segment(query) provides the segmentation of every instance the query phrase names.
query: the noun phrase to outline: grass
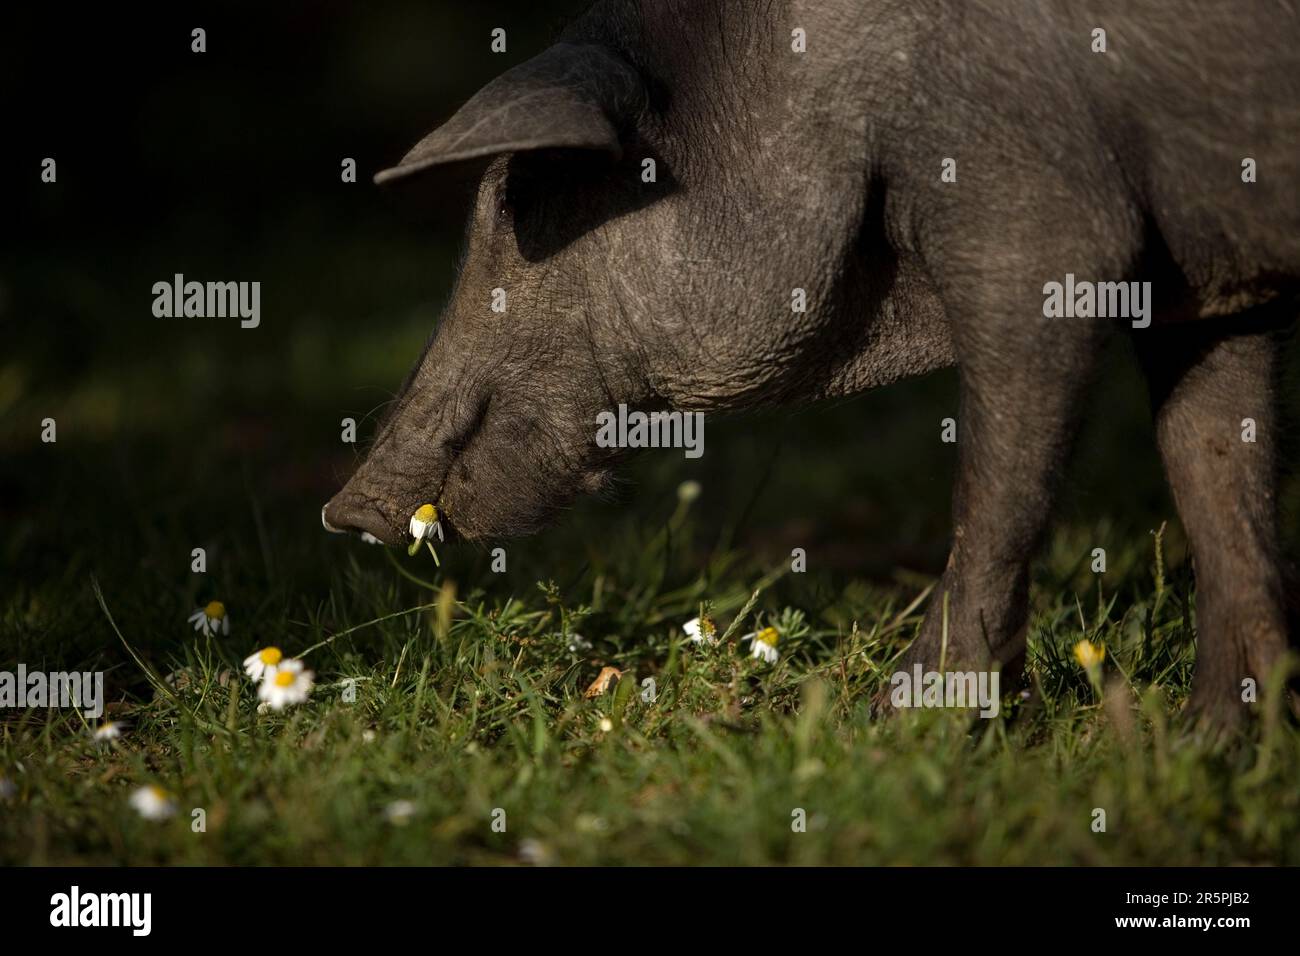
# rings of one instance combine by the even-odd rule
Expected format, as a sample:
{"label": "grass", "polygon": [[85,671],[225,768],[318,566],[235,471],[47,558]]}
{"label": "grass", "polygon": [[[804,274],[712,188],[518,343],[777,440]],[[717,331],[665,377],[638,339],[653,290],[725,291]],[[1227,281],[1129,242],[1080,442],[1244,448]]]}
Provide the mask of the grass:
{"label": "grass", "polygon": [[[874,722],[867,712],[945,559],[953,448],[938,441],[939,421],[957,411],[952,372],[809,413],[708,421],[707,454],[697,462],[660,454],[633,467],[623,501],[582,503],[556,530],[508,547],[507,572],[493,573],[489,552],[461,546],[413,558],[322,534],[318,508],[345,478],[358,452],[338,442],[342,418],[354,417],[363,436],[425,342],[454,270],[464,217],[440,193],[421,205],[337,181],[337,157],[354,155],[367,173],[383,166],[504,66],[464,39],[510,22],[512,64],[544,47],[553,4],[418,5],[400,15],[321,19],[304,46],[302,17],[232,14],[227,50],[197,62],[170,40],[190,24],[104,25],[79,46],[62,30],[28,31],[31,63],[68,62],[70,76],[109,55],[89,98],[33,88],[34,131],[14,137],[60,153],[60,186],[18,190],[24,250],[0,265],[0,669],[103,670],[113,719],[128,725],[119,742],[100,747],[74,711],[0,709],[0,857],[5,864],[513,863],[1300,863],[1300,734],[1269,710],[1237,745],[1218,749],[1183,733],[1177,718],[1194,662],[1195,596],[1180,532],[1157,468],[1143,390],[1130,369],[1108,372],[1083,436],[1050,545],[1034,566],[1029,700],[1010,690],[1002,716],[986,722],[935,710]],[[176,274],[265,280],[264,323],[250,332],[222,320],[157,320],[148,312],[153,282]],[[309,704],[262,715],[238,662],[268,643],[305,656],[319,683]],[[128,796],[150,782],[173,792],[179,813],[167,823],[140,819]],[[234,622],[229,636],[197,638],[185,618],[213,598],[225,602]],[[767,624],[781,632],[779,664],[750,660],[736,639]],[[705,609],[730,637],[716,648],[687,645],[680,626]],[[1096,690],[1070,654],[1080,637],[1106,646],[1105,679]],[[614,692],[588,700],[583,691],[606,665],[625,672]],[[1290,483],[1287,540],[1300,543],[1300,485]],[[147,50],[148,82],[122,69],[122,50]],[[700,480],[703,496],[686,508],[674,493],[684,479]],[[1169,520],[1159,573],[1152,530]],[[789,572],[792,548],[807,549],[808,572]],[[86,141],[118,144],[81,164]],[[58,443],[39,441],[45,418],[58,420]],[[1097,546],[1108,551],[1104,576],[1088,569]],[[412,804],[404,822],[384,812],[399,800]],[[191,571],[193,548],[206,549],[207,571]]]}
{"label": "grass", "polygon": [[[545,541],[510,547],[507,574],[492,574],[490,554],[467,547],[448,548],[439,571],[430,558],[356,546],[338,549],[314,602],[280,568],[311,565],[318,540],[229,564],[257,570],[215,577],[232,615],[231,635],[207,639],[189,633],[185,617],[200,598],[185,589],[103,587],[75,563],[43,588],[79,597],[53,607],[32,587],[9,602],[3,627],[30,667],[114,659],[112,718],[129,726],[115,745],[96,745],[75,711],[31,711],[9,717],[0,740],[0,770],[17,788],[0,819],[0,859],[7,863],[598,864],[1181,864],[1300,863],[1300,735],[1271,711],[1247,741],[1219,750],[1183,733],[1176,716],[1194,661],[1193,597],[1183,565],[1155,574],[1156,538],[1110,553],[1107,575],[1091,575],[1068,528],[1058,534],[1034,584],[1029,699],[1008,691],[1002,716],[987,722],[936,710],[871,721],[866,706],[919,619],[922,579],[877,583],[789,572],[787,561],[764,564],[702,538],[695,505],[663,499],[660,523],[588,543],[570,581],[528,580]],[[319,681],[307,705],[262,715],[238,662],[266,642],[303,655]],[[131,790],[155,782],[175,794],[180,813],[166,823],[141,820],[127,806]],[[1107,647],[1106,682],[1100,699],[1070,653],[1082,636]],[[739,636],[768,624],[780,631],[781,662],[770,666],[746,657]],[[680,625],[703,609],[728,636],[716,646],[690,645]],[[79,628],[121,641],[111,653],[97,638],[56,653],[43,636]],[[588,700],[582,693],[603,665],[625,673],[610,693]],[[413,803],[405,820],[391,820],[384,808],[403,800]],[[194,832],[192,808],[204,809],[206,831]],[[590,651],[570,650],[575,633],[591,641]],[[1095,808],[1105,810],[1105,832],[1093,832]],[[183,673],[178,691],[157,675]]]}
{"label": "grass", "polygon": [[[867,707],[914,630],[945,555],[953,448],[938,441],[939,422],[956,407],[951,372],[810,412],[709,421],[707,453],[697,462],[666,454],[640,460],[620,501],[584,501],[556,528],[527,541],[507,542],[507,571],[494,574],[489,550],[460,545],[412,557],[322,533],[318,508],[347,475],[357,451],[338,442],[340,419],[355,416],[363,436],[385,391],[357,383],[397,383],[425,337],[434,308],[405,287],[359,329],[350,317],[374,279],[339,270],[338,307],[285,305],[251,340],[236,328],[153,324],[87,290],[80,334],[53,340],[28,321],[22,346],[0,364],[0,668],[105,671],[111,717],[128,725],[116,745],[97,746],[74,711],[0,710],[0,775],[14,790],[0,801],[0,862],[8,864],[518,863],[727,864],[1175,864],[1300,863],[1300,734],[1270,708],[1238,745],[1218,749],[1185,734],[1178,720],[1195,656],[1195,595],[1183,539],[1158,472],[1140,384],[1121,361],[1089,416],[1049,546],[1034,564],[1028,700],[1011,688],[997,720],[929,710],[874,722]],[[269,643],[305,657],[319,684],[307,705],[262,715],[238,663]],[[166,823],[141,820],[127,802],[135,788],[155,782],[174,794],[179,813]],[[781,660],[773,667],[748,658],[737,639],[768,624],[779,629]],[[229,607],[232,633],[205,640],[185,620],[213,598]],[[705,609],[730,637],[716,648],[689,645],[681,625]],[[1100,694],[1070,653],[1083,636],[1107,648]],[[625,672],[614,692],[588,700],[583,693],[605,665]],[[58,443],[41,444],[39,421],[57,418]],[[675,492],[689,478],[704,490],[688,507]],[[425,276],[420,249],[395,274]],[[1287,541],[1300,541],[1299,510],[1287,508]],[[808,572],[790,572],[792,548],[807,549]],[[206,549],[207,572],[191,572],[193,548]],[[1107,549],[1106,573],[1089,570],[1097,546]],[[385,813],[398,800],[413,804],[404,822]],[[1152,531],[1169,521],[1159,564]],[[161,676],[179,673],[184,687],[163,689]],[[1105,810],[1106,832],[1094,832],[1094,809]],[[592,648],[570,651],[575,632]],[[277,262],[267,274],[299,274]],[[129,287],[148,288],[146,268]]]}

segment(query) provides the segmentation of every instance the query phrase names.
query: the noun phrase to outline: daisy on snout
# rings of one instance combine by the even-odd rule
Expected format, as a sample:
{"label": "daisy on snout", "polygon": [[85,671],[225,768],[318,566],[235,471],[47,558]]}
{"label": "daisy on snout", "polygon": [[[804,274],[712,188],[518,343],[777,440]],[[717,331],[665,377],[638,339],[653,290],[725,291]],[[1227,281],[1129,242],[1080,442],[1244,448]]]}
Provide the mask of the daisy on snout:
{"label": "daisy on snout", "polygon": [[780,636],[775,628],[769,626],[758,632],[743,636],[742,641],[752,641],[752,647],[751,656],[762,660],[769,664],[777,663],[780,655],[776,647]]}
{"label": "daisy on snout", "polygon": [[148,785],[139,788],[133,792],[130,798],[130,804],[138,812],[140,816],[148,820],[162,820],[170,818],[175,812],[175,804],[170,794],[165,790],[155,785]]}
{"label": "daisy on snout", "polygon": [[283,656],[279,648],[272,646],[261,649],[243,660],[243,666],[246,673],[254,682],[260,682],[268,669],[273,668],[281,663]]}
{"label": "daisy on snout", "polygon": [[222,602],[214,600],[203,607],[195,610],[187,620],[194,625],[194,630],[200,631],[206,636],[211,636],[217,634],[229,634],[230,625],[225,606]]}
{"label": "daisy on snout", "polygon": [[[414,539],[407,553],[412,556],[417,552],[421,543],[435,536],[441,541],[445,541],[437,509],[433,504],[427,503],[420,506],[411,517],[408,530]],[[438,559],[430,540],[429,547],[437,565]]]}
{"label": "daisy on snout", "polygon": [[258,690],[258,698],[272,710],[279,710],[290,704],[298,704],[306,701],[314,683],[314,673],[306,669],[300,660],[290,659],[266,669]]}

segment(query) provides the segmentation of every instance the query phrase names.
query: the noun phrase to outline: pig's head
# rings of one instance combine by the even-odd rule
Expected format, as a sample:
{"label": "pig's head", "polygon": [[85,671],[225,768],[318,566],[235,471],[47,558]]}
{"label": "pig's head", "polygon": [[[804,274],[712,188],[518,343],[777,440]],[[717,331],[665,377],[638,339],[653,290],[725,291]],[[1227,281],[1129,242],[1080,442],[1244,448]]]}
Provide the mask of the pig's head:
{"label": "pig's head", "polygon": [[[326,528],[367,531],[388,544],[402,539],[411,513],[423,502],[435,503],[453,530],[468,539],[531,532],[577,493],[599,489],[610,463],[593,442],[596,413],[620,401],[640,401],[649,393],[630,333],[609,291],[607,235],[597,236],[601,223],[628,213],[646,197],[630,183],[619,183],[624,128],[639,113],[643,91],[633,69],[599,48],[560,45],[491,82],[446,123],[415,146],[399,165],[376,176],[378,182],[434,173],[445,166],[482,165],[464,263],[440,326],[390,411],[362,465],[322,512]],[[608,306],[595,315],[590,304],[598,299]]]}
{"label": "pig's head", "polygon": [[[596,445],[597,415],[625,404],[634,409],[712,410],[739,407],[812,389],[812,369],[804,354],[819,348],[815,307],[801,323],[790,307],[792,286],[805,286],[814,304],[827,267],[806,268],[772,238],[817,250],[829,228],[815,202],[781,209],[779,199],[763,202],[753,184],[803,182],[760,167],[773,150],[759,113],[707,93],[731,68],[739,48],[720,54],[681,48],[669,62],[643,56],[654,36],[612,41],[571,33],[568,40],[498,77],[377,181],[433,176],[449,167],[477,164],[478,186],[464,263],[442,321],[358,470],[321,512],[326,529],[365,531],[392,545],[406,537],[409,517],[423,502],[435,503],[454,532],[470,540],[532,532],[578,494],[602,488],[619,453]],[[744,74],[766,75],[755,62]]]}

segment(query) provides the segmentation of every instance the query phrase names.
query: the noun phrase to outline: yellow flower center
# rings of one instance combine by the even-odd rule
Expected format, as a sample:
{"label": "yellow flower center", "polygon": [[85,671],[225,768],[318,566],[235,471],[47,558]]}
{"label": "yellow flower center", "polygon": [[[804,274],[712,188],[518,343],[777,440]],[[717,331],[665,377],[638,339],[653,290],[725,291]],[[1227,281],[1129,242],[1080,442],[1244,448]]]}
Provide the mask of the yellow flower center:
{"label": "yellow flower center", "polygon": [[211,619],[219,620],[224,618],[226,613],[225,607],[222,602],[214,600],[208,603],[204,609],[205,616]]}
{"label": "yellow flower center", "polygon": [[282,658],[282,653],[278,647],[267,647],[259,652],[259,659],[264,665],[273,666],[279,663]]}
{"label": "yellow flower center", "polygon": [[1074,656],[1081,667],[1088,668],[1099,664],[1105,659],[1105,646],[1095,645],[1087,640],[1081,640],[1074,646]]}
{"label": "yellow flower center", "polygon": [[779,635],[777,631],[774,627],[768,627],[761,630],[758,634],[756,639],[770,646],[775,647],[779,639]]}
{"label": "yellow flower center", "polygon": [[148,790],[151,796],[160,801],[168,799],[169,793],[157,785],[149,785]]}
{"label": "yellow flower center", "polygon": [[434,505],[430,504],[424,504],[418,508],[414,515],[415,519],[427,524],[437,520],[437,511]]}
{"label": "yellow flower center", "polygon": [[295,677],[294,673],[287,671],[282,671],[275,674],[274,681],[276,685],[283,688],[291,686],[294,683]]}

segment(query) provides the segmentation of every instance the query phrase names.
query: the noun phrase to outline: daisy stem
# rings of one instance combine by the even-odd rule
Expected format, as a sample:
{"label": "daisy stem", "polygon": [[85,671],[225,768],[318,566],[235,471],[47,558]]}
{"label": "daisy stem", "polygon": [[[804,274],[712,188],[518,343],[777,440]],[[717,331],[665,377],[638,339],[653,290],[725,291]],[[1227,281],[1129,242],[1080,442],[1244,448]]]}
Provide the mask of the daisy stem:
{"label": "daisy stem", "polygon": [[435,562],[436,567],[440,568],[440,563],[436,551],[433,547],[431,542],[426,539],[426,543],[431,554]]}
{"label": "daisy stem", "polygon": [[394,612],[354,626],[338,632],[310,647],[297,656],[301,659],[314,650],[329,644],[338,638],[347,635],[364,628],[389,620],[406,615],[432,609],[437,606],[437,601]]}
{"label": "daisy stem", "polygon": [[402,576],[422,587],[435,592],[439,590],[438,586],[415,575],[401,565],[399,561],[395,557],[390,549],[384,549],[384,553],[387,559]]}
{"label": "daisy stem", "polygon": [[145,662],[126,639],[117,625],[108,607],[97,578],[92,575],[91,580],[93,592],[101,609],[110,626],[132,658],[144,673],[156,690],[169,698],[178,709],[201,727],[224,734],[228,733],[226,728],[206,720],[202,715],[187,708],[176,691],[161,678],[153,668]]}

